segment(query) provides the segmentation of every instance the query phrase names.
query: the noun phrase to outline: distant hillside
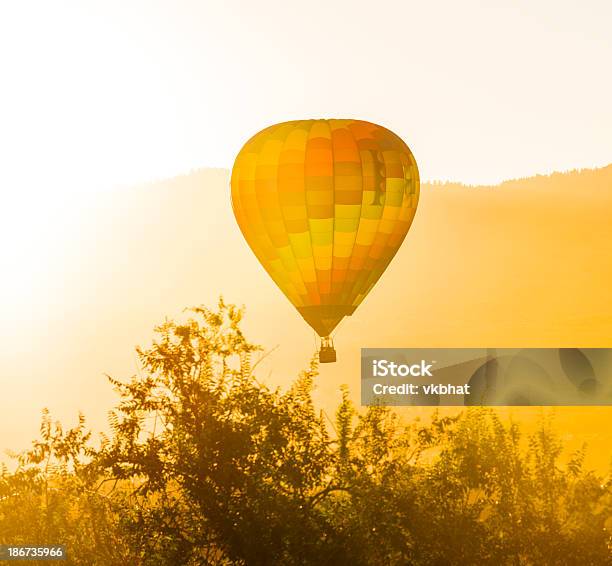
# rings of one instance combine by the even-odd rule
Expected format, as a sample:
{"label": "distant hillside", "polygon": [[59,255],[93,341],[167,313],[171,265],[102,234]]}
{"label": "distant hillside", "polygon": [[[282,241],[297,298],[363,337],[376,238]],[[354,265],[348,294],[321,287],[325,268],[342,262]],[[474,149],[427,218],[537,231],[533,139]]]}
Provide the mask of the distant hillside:
{"label": "distant hillside", "polygon": [[531,177],[513,179],[505,181],[497,185],[469,185],[461,183],[448,181],[435,181],[422,183],[422,189],[427,190],[433,188],[460,188],[493,189],[549,190],[560,191],[574,190],[578,188],[583,188],[589,190],[612,190],[612,164],[601,168],[585,169],[576,169],[565,172],[555,172],[548,175],[538,175]]}
{"label": "distant hillside", "polygon": [[[19,448],[36,435],[39,411],[45,406],[62,419],[69,419],[82,409],[97,430],[103,427],[115,397],[104,377],[104,372],[120,378],[138,372],[133,346],[149,342],[152,326],[192,305],[215,302],[219,295],[247,307],[245,327],[249,336],[269,349],[279,346],[259,367],[261,378],[284,386],[306,365],[317,344],[309,328],[260,267],[237,229],[230,206],[228,171],[203,169],[167,180],[99,195],[67,230],[60,260],[44,277],[44,293],[32,300],[42,307],[25,308],[18,321],[0,320],[5,330],[0,351],[0,386],[10,401],[0,413],[0,447]],[[359,348],[385,346],[555,346],[612,346],[612,221],[612,166],[602,168],[510,181],[495,187],[467,187],[460,184],[424,183],[417,215],[406,241],[383,277],[354,315],[342,322],[335,336],[339,362],[322,368],[316,396],[322,407],[333,410],[340,383],[348,383],[355,398],[359,391]],[[576,447],[585,439],[596,446],[612,445],[611,409],[561,409],[556,412]],[[538,412],[525,410],[521,418],[532,419]],[[427,410],[414,409],[407,414],[427,414]]]}

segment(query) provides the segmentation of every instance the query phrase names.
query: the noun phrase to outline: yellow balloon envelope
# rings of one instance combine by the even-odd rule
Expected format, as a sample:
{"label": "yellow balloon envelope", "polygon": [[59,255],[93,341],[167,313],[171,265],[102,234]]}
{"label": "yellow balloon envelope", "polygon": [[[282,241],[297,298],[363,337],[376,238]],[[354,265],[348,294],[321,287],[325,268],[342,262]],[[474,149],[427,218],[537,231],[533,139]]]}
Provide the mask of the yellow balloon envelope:
{"label": "yellow balloon envelope", "polygon": [[254,135],[239,152],[232,171],[231,188],[233,210],[243,235],[259,261],[307,322],[322,337],[326,339],[344,317],[352,314],[378,280],[404,240],[415,214],[419,193],[419,175],[415,159],[403,140],[384,127],[364,121],[348,119],[294,120],[271,126]]}

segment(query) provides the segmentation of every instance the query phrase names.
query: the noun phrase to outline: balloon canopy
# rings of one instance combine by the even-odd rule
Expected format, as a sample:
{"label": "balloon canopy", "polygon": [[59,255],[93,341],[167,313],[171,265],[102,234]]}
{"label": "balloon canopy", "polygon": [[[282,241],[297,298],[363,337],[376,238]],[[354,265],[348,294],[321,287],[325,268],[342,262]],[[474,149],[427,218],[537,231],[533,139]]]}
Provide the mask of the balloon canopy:
{"label": "balloon canopy", "polygon": [[347,119],[292,120],[271,126],[254,135],[241,149],[234,164],[231,181],[232,206],[241,231],[258,260],[306,321],[322,337],[327,337],[344,317],[352,314],[378,280],[402,243],[412,223],[419,197],[419,176],[416,162],[409,148],[397,135],[383,127],[366,121]]}

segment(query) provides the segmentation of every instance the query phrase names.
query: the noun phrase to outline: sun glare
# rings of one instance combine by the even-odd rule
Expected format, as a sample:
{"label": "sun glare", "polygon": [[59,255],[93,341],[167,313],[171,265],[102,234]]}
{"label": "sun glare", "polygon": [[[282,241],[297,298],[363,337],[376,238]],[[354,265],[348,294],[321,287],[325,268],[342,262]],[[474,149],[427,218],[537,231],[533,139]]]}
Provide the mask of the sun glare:
{"label": "sun glare", "polygon": [[[24,310],[48,305],[54,294],[52,286],[61,287],[62,273],[75,238],[75,229],[84,211],[101,192],[117,185],[127,185],[175,174],[182,169],[176,167],[180,160],[159,142],[172,137],[173,115],[160,116],[159,107],[169,107],[169,94],[155,68],[127,34],[118,33],[109,41],[106,27],[93,25],[99,14],[82,12],[79,16],[82,25],[76,28],[56,9],[41,3],[37,19],[32,17],[25,5],[14,3],[3,7],[4,24],[0,20],[0,52],[12,54],[2,60],[3,78],[9,86],[0,92],[0,156],[0,260],[3,266],[0,281],[0,310],[5,321],[24,322]],[[69,9],[79,11],[79,4],[74,4]],[[158,159],[163,148],[165,160]]]}

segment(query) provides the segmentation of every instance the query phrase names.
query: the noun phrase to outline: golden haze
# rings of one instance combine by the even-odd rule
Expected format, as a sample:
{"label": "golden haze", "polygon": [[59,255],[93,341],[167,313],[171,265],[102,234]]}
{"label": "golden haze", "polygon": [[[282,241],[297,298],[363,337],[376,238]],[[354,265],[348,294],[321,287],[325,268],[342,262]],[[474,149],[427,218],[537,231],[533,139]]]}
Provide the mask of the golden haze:
{"label": "golden haze", "polygon": [[[40,410],[47,405],[55,416],[69,423],[81,409],[95,430],[105,428],[106,411],[114,405],[115,397],[103,373],[125,378],[137,371],[133,346],[149,342],[153,325],[177,314],[185,306],[215,302],[218,295],[247,306],[246,329],[251,339],[274,351],[260,364],[260,374],[271,383],[287,384],[307,363],[316,346],[310,329],[264,272],[241,237],[230,208],[227,170],[201,170],[169,180],[99,195],[81,211],[80,219],[64,230],[63,253],[31,297],[18,303],[5,295],[12,316],[1,321],[2,345],[0,352],[0,384],[7,400],[0,416],[0,446],[18,450],[36,436]],[[612,310],[608,289],[612,280],[612,226],[608,217],[612,202],[612,165],[604,168],[511,181],[495,187],[472,187],[450,184],[423,184],[419,208],[408,237],[386,273],[354,315],[344,320],[335,334],[339,362],[322,368],[315,398],[329,410],[339,401],[338,385],[348,383],[355,399],[359,392],[359,348],[367,346],[496,346],[594,346],[611,347]],[[588,464],[607,470],[612,437],[608,425],[612,408],[557,408],[557,424],[570,448],[578,448],[584,440],[590,445]],[[542,411],[537,408],[500,410],[530,424]],[[405,409],[405,414],[427,416],[429,409]]]}

